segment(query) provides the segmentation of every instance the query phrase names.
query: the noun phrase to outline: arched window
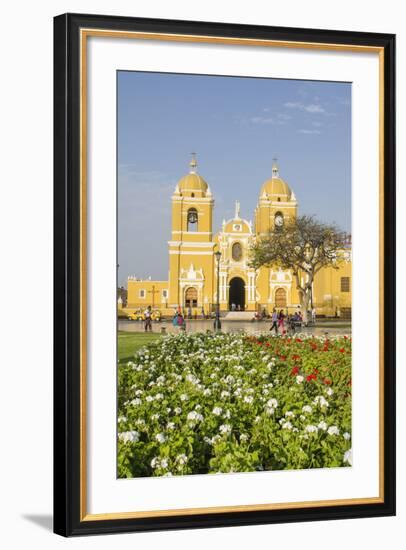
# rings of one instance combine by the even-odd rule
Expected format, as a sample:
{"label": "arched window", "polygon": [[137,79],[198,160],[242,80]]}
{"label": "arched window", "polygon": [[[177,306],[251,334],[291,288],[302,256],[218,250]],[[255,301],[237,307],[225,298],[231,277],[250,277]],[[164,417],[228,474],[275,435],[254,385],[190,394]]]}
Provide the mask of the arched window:
{"label": "arched window", "polygon": [[235,261],[241,261],[243,254],[242,247],[240,243],[239,242],[235,242],[232,246],[232,259]]}
{"label": "arched window", "polygon": [[188,287],[185,293],[185,306],[188,307],[197,307],[198,303],[198,296],[197,289],[193,287]]}
{"label": "arched window", "polygon": [[190,231],[194,232],[198,231],[198,213],[196,209],[192,208],[188,210],[187,215],[187,231]]}

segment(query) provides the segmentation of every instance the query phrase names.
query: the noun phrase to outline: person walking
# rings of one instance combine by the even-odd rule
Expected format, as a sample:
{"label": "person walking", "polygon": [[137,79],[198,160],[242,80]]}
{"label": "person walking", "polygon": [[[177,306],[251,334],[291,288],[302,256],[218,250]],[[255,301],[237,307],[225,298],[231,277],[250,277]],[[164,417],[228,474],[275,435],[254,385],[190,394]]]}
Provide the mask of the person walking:
{"label": "person walking", "polygon": [[181,330],[185,330],[185,321],[183,316],[181,312],[177,317],[177,324]]}
{"label": "person walking", "polygon": [[270,329],[271,333],[274,328],[276,336],[278,333],[278,314],[275,308],[274,307],[272,314],[271,321],[272,319],[272,324]]}
{"label": "person walking", "polygon": [[278,328],[282,333],[286,332],[284,330],[284,320],[285,316],[282,309],[281,309],[278,316]]}
{"label": "person walking", "polygon": [[313,307],[311,313],[312,319],[312,323],[315,324],[316,320],[316,309],[317,308]]}
{"label": "person walking", "polygon": [[172,322],[173,326],[177,327],[178,325],[178,321],[177,323],[178,318],[178,314],[179,316],[177,309],[176,311],[173,318]]}
{"label": "person walking", "polygon": [[148,306],[144,313],[144,324],[145,332],[149,331],[152,332],[152,317],[151,306]]}

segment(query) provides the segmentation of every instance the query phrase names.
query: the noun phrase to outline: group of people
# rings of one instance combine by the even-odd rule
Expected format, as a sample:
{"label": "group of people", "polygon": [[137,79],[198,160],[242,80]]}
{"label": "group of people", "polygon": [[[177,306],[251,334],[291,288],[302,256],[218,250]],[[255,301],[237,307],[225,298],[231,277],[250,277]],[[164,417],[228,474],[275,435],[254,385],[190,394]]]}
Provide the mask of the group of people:
{"label": "group of people", "polygon": [[231,311],[242,311],[244,310],[240,304],[238,304],[232,303],[231,306]]}
{"label": "group of people", "polygon": [[[274,307],[271,318],[272,323],[270,329],[271,333],[274,329],[276,334],[280,333],[285,334],[289,331],[289,332],[294,333],[297,327],[301,327],[303,323],[303,316],[301,310],[299,309],[293,314],[289,314],[288,312],[284,313],[283,308],[278,311]],[[311,318],[313,324],[316,320],[316,309],[312,307],[312,310],[308,312],[308,318]]]}
{"label": "group of people", "polygon": [[178,327],[182,329],[185,329],[185,319],[181,311],[176,311],[172,321],[173,326]]}

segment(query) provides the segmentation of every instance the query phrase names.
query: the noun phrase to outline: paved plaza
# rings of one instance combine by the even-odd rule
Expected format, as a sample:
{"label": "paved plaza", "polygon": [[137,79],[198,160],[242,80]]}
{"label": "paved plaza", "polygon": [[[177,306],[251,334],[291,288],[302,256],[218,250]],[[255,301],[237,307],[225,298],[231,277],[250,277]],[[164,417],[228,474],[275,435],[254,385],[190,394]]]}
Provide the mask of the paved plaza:
{"label": "paved plaza", "polygon": [[[269,332],[271,324],[270,321],[222,321],[222,326],[221,328],[223,332],[244,332],[248,334],[259,334]],[[331,323],[323,322],[315,326],[298,329],[297,332],[322,336],[327,335],[331,336],[336,335],[351,335],[351,326],[350,322],[336,322],[332,321]],[[213,329],[214,320],[186,320],[186,332],[205,332]],[[140,321],[119,320],[118,325],[118,330],[129,332],[144,332],[144,324]],[[160,333],[165,331],[167,333],[175,333],[180,332],[180,328],[173,325],[171,320],[152,323],[153,332]]]}

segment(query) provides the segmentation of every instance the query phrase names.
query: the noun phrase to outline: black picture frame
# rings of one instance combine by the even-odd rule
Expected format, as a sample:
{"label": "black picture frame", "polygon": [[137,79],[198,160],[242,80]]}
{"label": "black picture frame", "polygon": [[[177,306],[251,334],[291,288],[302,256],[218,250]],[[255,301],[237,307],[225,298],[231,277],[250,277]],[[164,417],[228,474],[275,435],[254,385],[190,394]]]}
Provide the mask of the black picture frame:
{"label": "black picture frame", "polygon": [[[384,34],[216,23],[75,14],[64,14],[54,18],[54,533],[65,536],[191,528],[201,528],[306,521],[387,516],[395,515],[395,255],[395,35]],[[384,80],[383,177],[384,185],[383,224],[384,294],[382,315],[384,319],[382,339],[385,351],[383,377],[384,388],[383,411],[384,440],[383,501],[378,503],[268,510],[244,511],[210,514],[206,513],[147,518],[87,520],[82,518],[80,510],[81,440],[80,408],[81,404],[81,380],[80,373],[81,355],[80,216],[80,32],[81,28],[208,36],[216,36],[251,39],[276,40],[300,43],[351,45],[381,48],[384,56]]]}

